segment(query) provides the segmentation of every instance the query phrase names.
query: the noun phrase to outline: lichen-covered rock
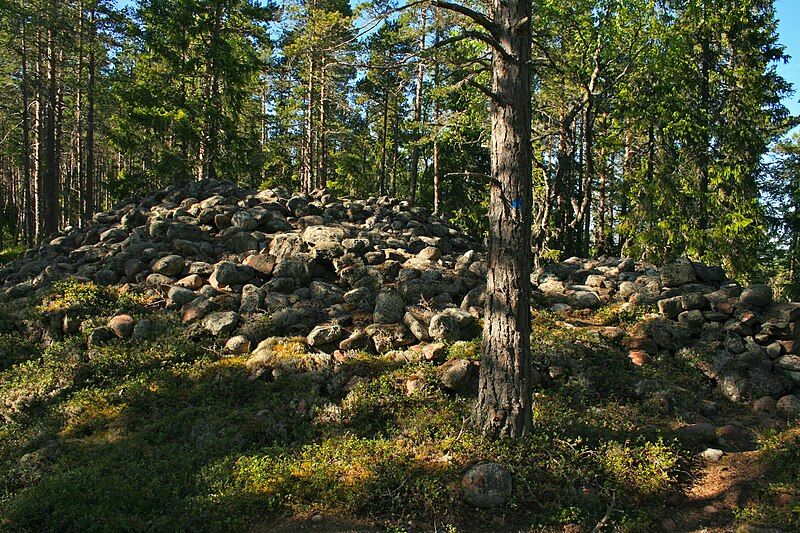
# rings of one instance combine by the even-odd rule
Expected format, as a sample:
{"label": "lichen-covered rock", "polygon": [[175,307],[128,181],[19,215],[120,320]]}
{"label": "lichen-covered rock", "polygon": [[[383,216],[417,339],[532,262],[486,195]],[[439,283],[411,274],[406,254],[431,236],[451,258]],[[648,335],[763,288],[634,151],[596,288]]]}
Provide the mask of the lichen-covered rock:
{"label": "lichen-covered rock", "polygon": [[464,497],[468,503],[479,508],[490,509],[502,507],[510,495],[513,488],[511,472],[504,466],[498,463],[489,462],[478,464],[470,468],[464,476],[461,484]]}
{"label": "lichen-covered rock", "polygon": [[375,307],[373,315],[373,322],[377,324],[396,324],[402,322],[405,314],[405,303],[401,295],[393,290],[382,290],[377,295],[375,302]]}
{"label": "lichen-covered rock", "polygon": [[183,257],[176,255],[168,255],[157,260],[152,267],[152,272],[172,277],[179,275],[184,269],[185,265],[185,261]]}
{"label": "lichen-covered rock", "polygon": [[316,347],[333,343],[340,341],[344,337],[345,333],[344,329],[338,325],[330,325],[326,326],[317,326],[310,332],[306,339],[308,344]]}
{"label": "lichen-covered rock", "polygon": [[112,318],[108,323],[108,328],[119,338],[125,339],[131,336],[133,332],[135,324],[135,320],[130,315],[124,314],[122,315],[118,315]]}
{"label": "lichen-covered rock", "polygon": [[240,314],[230,311],[223,311],[219,312],[214,312],[208,315],[203,321],[203,327],[212,335],[216,337],[229,335],[239,326],[241,319]]}
{"label": "lichen-covered rock", "polygon": [[660,270],[661,281],[664,286],[671,287],[678,287],[696,281],[695,271],[691,262],[685,259],[681,259],[671,263],[665,264]]}

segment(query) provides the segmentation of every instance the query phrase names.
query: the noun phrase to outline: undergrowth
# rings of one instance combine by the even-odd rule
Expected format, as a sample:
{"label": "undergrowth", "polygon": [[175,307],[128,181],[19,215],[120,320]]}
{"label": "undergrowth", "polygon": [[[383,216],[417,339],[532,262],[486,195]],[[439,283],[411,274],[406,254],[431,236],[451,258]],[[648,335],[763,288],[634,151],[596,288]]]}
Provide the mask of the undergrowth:
{"label": "undergrowth", "polygon": [[[561,528],[569,523],[589,530],[604,519],[625,531],[651,531],[657,528],[673,493],[686,481],[691,452],[671,430],[680,413],[663,413],[633,392],[643,379],[692,387],[689,368],[667,360],[643,369],[632,365],[619,345],[597,334],[563,327],[552,314],[536,315],[533,326],[534,362],[541,375],[559,365],[565,372],[542,380],[535,392],[533,433],[519,440],[489,440],[473,432],[469,423],[474,400],[445,391],[434,363],[406,363],[354,353],[327,374],[317,370],[301,342],[291,338],[274,345],[275,363],[293,361],[292,371],[254,376],[246,357],[223,357],[207,347],[208,339],[187,336],[178,321],[163,313],[148,313],[155,334],[150,341],[116,341],[87,349],[85,334],[78,333],[43,349],[12,328],[0,336],[0,528],[23,531],[212,530],[270,529],[273,524],[302,521],[319,514],[346,523],[368,522],[389,530],[429,530],[432,523],[467,531],[500,517],[508,528]],[[131,299],[114,289],[73,282],[57,286],[39,305],[51,312],[79,308],[87,321],[97,321],[124,308],[141,310],[147,302],[137,295]],[[513,491],[504,508],[488,512],[469,507],[462,501],[460,482],[467,468],[480,461],[499,461],[513,472]],[[775,465],[785,469],[776,486],[786,486],[796,479],[797,443],[775,443]],[[447,346],[447,358],[480,359],[479,339]],[[5,348],[17,341],[33,353],[17,361]],[[409,394],[404,383],[412,376],[426,384]],[[330,380],[348,383],[342,392],[331,392]],[[798,516],[787,510],[787,524]]]}

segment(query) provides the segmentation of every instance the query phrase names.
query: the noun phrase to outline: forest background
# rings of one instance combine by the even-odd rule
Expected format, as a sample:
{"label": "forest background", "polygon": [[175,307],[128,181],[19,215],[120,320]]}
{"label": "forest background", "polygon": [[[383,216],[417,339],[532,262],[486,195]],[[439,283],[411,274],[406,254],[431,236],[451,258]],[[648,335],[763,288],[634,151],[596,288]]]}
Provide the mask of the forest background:
{"label": "forest background", "polygon": [[[465,19],[422,2],[400,11],[389,2],[351,3],[346,0],[299,0],[272,4],[255,0],[0,0],[0,244],[13,253],[69,226],[78,225],[122,199],[186,180],[212,178],[233,180],[247,186],[309,191],[323,186],[354,198],[388,194],[441,213],[475,236],[486,234],[489,161],[488,83],[491,51]],[[789,0],[744,0],[734,4],[719,0],[535,0],[532,91],[534,155],[534,248],[543,260],[573,256],[628,255],[658,262],[684,255],[724,266],[743,281],[769,280],[790,296],[800,296],[800,143],[792,134],[799,109],[791,87],[798,71],[788,55],[799,45],[791,30],[800,22],[799,9]]]}

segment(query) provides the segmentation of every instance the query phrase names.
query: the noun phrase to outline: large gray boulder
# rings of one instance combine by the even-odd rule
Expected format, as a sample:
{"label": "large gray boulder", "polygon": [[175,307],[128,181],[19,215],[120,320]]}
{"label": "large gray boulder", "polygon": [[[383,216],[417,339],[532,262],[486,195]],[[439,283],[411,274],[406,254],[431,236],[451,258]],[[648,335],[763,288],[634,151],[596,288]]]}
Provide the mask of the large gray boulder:
{"label": "large gray boulder", "polygon": [[241,318],[239,314],[231,311],[223,311],[221,312],[214,312],[208,315],[203,321],[203,327],[215,337],[222,336],[227,336],[235,330],[241,322]]}
{"label": "large gray boulder", "polygon": [[664,286],[671,287],[678,287],[686,284],[695,282],[696,278],[694,268],[690,260],[684,259],[679,259],[677,261],[663,265],[660,272],[661,281]]}

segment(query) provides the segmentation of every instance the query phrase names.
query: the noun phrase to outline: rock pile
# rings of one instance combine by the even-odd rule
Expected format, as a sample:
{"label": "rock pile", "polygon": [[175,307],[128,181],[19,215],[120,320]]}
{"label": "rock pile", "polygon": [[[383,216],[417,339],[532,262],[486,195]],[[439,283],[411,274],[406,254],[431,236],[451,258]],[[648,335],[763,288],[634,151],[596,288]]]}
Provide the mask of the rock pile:
{"label": "rock pile", "polygon": [[[56,280],[69,277],[104,284],[135,285],[163,298],[163,306],[179,314],[183,323],[219,338],[228,353],[264,355],[275,345],[272,336],[302,336],[314,352],[331,355],[352,350],[381,353],[429,342],[432,347],[418,350],[422,357],[431,358],[442,352],[442,344],[478,337],[484,302],[486,262],[480,245],[425,209],[386,197],[363,200],[339,199],[324,191],[292,195],[280,188],[255,192],[225,182],[205,181],[173,186],[146,197],[131,199],[97,215],[84,228],[69,228],[0,270],[0,295],[5,301],[24,297]],[[699,366],[734,402],[768,396],[777,398],[795,391],[800,383],[800,304],[774,303],[769,286],[759,285],[743,288],[729,281],[722,269],[682,260],[659,268],[630,259],[606,258],[590,261],[573,258],[533,272],[534,305],[559,312],[608,306],[652,306],[653,312],[623,340],[641,365],[650,357],[696,357]],[[118,317],[92,334],[93,342],[146,335],[148,324],[139,324],[130,317]],[[472,366],[462,362],[442,370],[455,388],[475,374]],[[75,324],[64,318],[62,334],[74,333]],[[250,327],[258,319],[268,319],[269,328]]]}
{"label": "rock pile", "polygon": [[606,258],[590,261],[573,258],[562,263],[551,265],[534,273],[539,301],[556,311],[578,308],[595,308],[612,303],[622,307],[651,306],[653,312],[629,332],[623,343],[631,350],[631,359],[654,357],[682,357],[692,361],[711,379],[717,382],[721,392],[732,401],[756,400],[765,396],[780,397],[797,390],[800,385],[800,304],[775,302],[769,286],[760,284],[744,287],[728,280],[723,269],[683,260],[667,264],[660,268],[628,259]]}
{"label": "rock pile", "polygon": [[[3,299],[17,299],[55,280],[67,277],[103,284],[132,284],[163,295],[166,308],[177,310],[185,324],[199,324],[214,337],[231,337],[226,344],[231,351],[240,352],[265,339],[231,335],[257,316],[269,317],[272,332],[277,335],[304,335],[312,348],[329,353],[337,349],[384,352],[423,342],[468,339],[477,335],[485,264],[478,255],[479,245],[427,210],[385,197],[362,200],[340,200],[323,191],[310,195],[289,195],[285,190],[246,191],[228,183],[206,181],[170,187],[147,197],[132,199],[96,216],[85,228],[69,228],[0,270]],[[115,323],[108,333],[128,335],[133,325]]]}

